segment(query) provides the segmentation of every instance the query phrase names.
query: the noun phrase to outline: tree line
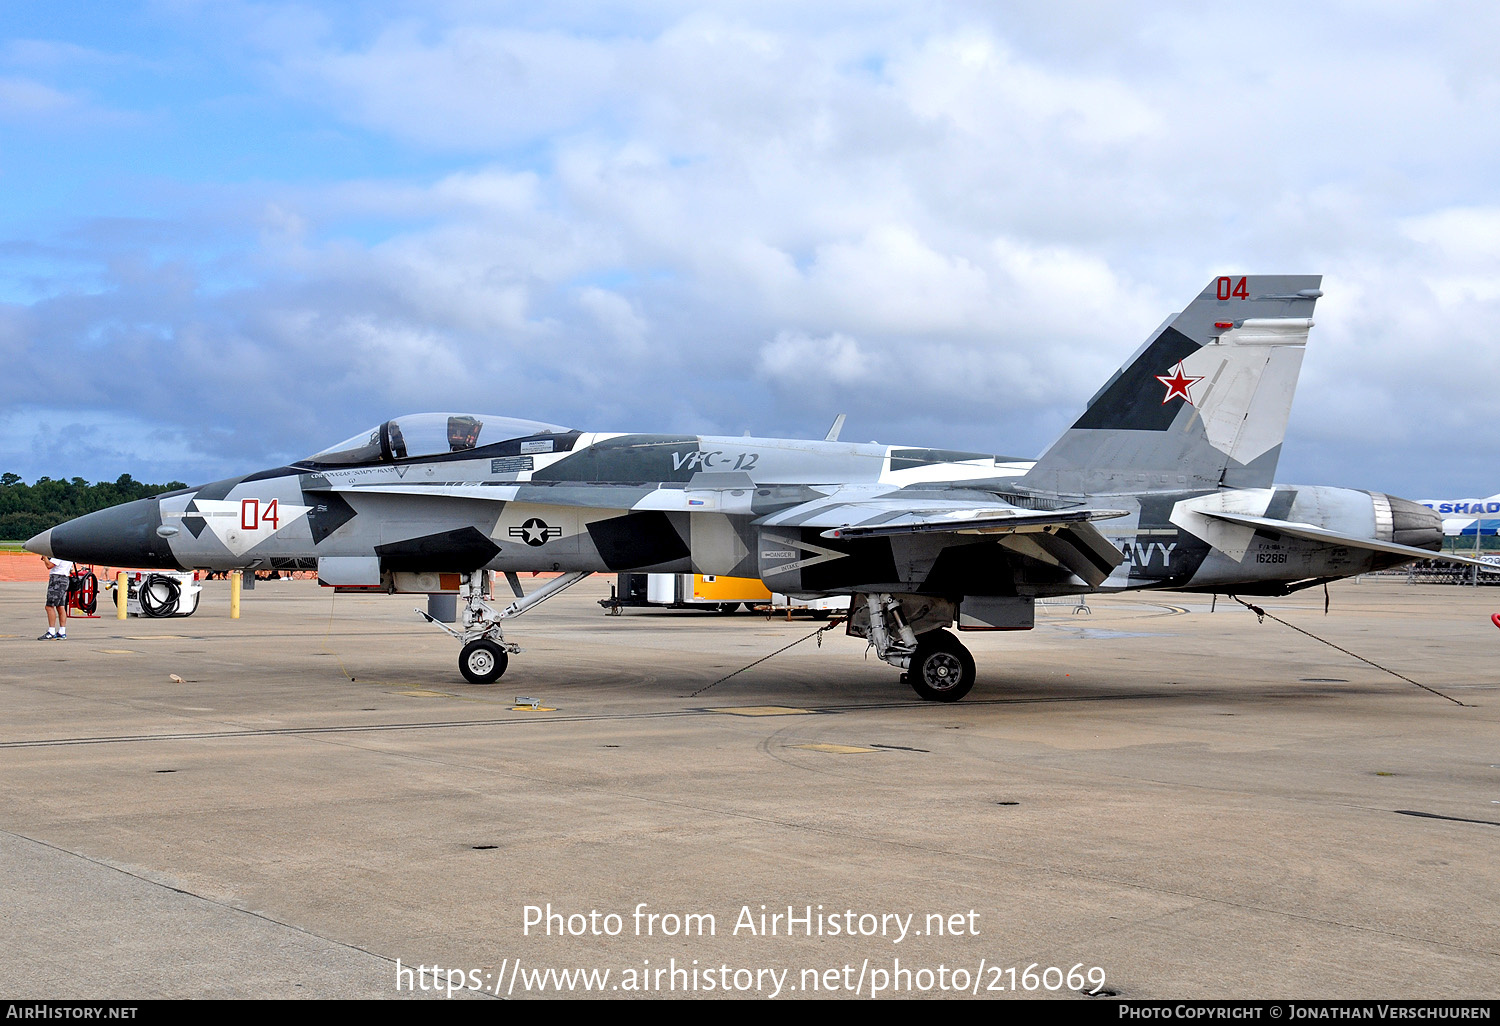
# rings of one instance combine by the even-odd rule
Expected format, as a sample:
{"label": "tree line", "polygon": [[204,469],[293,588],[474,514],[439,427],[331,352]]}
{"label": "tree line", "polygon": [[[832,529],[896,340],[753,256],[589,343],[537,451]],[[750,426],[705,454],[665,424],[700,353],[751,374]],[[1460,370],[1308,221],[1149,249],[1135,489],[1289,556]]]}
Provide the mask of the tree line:
{"label": "tree line", "polygon": [[0,539],[24,540],[74,517],[130,501],[186,487],[183,483],[150,484],[135,481],[128,473],[113,481],[90,484],[81,477],[58,481],[43,476],[30,486],[15,473],[4,473],[0,478]]}

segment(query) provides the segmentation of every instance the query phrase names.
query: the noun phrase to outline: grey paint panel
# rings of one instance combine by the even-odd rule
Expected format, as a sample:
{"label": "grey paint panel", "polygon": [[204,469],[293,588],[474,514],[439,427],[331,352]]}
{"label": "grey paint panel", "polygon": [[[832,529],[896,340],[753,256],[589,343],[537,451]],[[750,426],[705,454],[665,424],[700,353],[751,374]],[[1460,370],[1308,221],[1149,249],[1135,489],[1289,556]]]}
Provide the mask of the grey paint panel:
{"label": "grey paint panel", "polygon": [[376,556],[362,557],[320,557],[317,561],[317,572],[320,583],[330,586],[377,586],[381,581],[380,558]]}
{"label": "grey paint panel", "polygon": [[1270,486],[1273,482],[1282,447],[1279,443],[1248,463],[1243,465],[1231,460],[1223,474],[1223,483],[1225,487],[1243,488],[1261,488]]}
{"label": "grey paint panel", "polygon": [[984,598],[966,598],[959,607],[958,626],[960,630],[1031,630],[1034,626],[1034,599],[1030,596],[1011,598],[994,597]]}

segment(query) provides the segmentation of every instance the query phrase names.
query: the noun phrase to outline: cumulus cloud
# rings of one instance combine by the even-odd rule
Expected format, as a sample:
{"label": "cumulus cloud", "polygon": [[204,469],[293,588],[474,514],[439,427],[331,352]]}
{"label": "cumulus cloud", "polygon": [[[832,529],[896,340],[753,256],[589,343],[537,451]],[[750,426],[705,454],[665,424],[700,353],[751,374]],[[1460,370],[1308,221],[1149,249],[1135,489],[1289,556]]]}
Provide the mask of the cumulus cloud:
{"label": "cumulus cloud", "polygon": [[573,129],[626,83],[617,80],[620,49],[605,42],[563,32],[504,29],[469,25],[450,26],[432,41],[418,24],[402,21],[384,29],[366,48],[290,55],[283,66],[290,88],[315,90],[347,116],[427,145],[481,152],[529,137]]}
{"label": "cumulus cloud", "polygon": [[815,339],[802,332],[782,331],[759,351],[758,372],[784,388],[818,392],[828,385],[881,388],[893,382],[889,375],[892,371],[881,357],[863,351],[856,340],[841,333]]}

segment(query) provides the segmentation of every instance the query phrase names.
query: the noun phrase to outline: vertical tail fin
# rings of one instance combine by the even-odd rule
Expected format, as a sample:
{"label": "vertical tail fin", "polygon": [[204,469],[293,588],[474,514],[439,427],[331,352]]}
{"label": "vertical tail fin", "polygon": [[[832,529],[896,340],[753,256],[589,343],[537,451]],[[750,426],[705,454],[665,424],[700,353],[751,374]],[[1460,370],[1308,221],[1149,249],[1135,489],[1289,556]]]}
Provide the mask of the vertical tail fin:
{"label": "vertical tail fin", "polygon": [[1033,490],[1070,494],[1115,493],[1229,487],[1266,487],[1272,483],[1322,276],[1315,275],[1218,277],[1185,309],[1156,332],[1092,399],[1084,413],[1044,454],[1022,481]]}

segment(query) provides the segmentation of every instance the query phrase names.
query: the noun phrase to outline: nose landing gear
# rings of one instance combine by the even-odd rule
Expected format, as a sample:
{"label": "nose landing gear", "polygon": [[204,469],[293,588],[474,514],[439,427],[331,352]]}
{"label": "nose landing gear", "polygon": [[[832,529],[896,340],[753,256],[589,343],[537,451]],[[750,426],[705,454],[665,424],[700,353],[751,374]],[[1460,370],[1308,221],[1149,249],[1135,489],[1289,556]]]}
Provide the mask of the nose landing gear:
{"label": "nose landing gear", "polygon": [[481,685],[491,684],[503,675],[508,666],[509,656],[522,652],[518,645],[505,641],[500,621],[517,616],[589,576],[590,572],[584,571],[562,574],[531,594],[521,597],[502,610],[497,610],[484,600],[487,572],[479,571],[461,575],[458,595],[464,604],[457,629],[436,619],[421,608],[415,610],[419,615],[464,644],[459,657],[459,670],[470,683]]}
{"label": "nose landing gear", "polygon": [[470,683],[482,685],[493,683],[504,673],[508,665],[509,654],[503,644],[483,638],[468,643],[462,649],[459,660],[460,671]]}

